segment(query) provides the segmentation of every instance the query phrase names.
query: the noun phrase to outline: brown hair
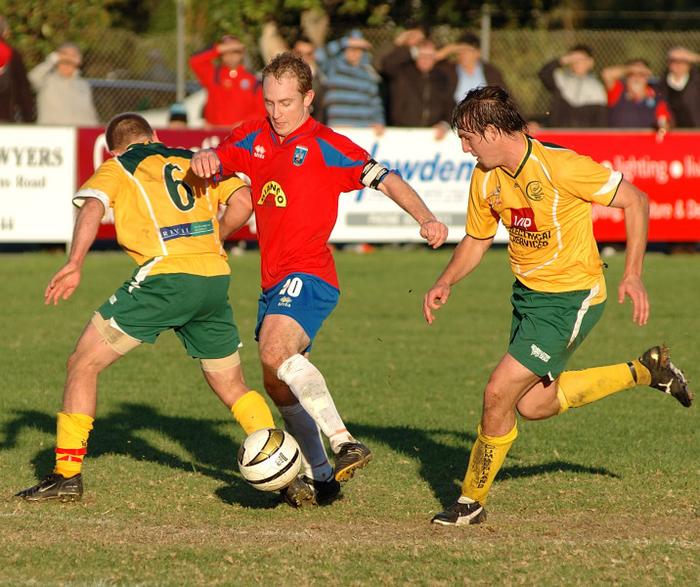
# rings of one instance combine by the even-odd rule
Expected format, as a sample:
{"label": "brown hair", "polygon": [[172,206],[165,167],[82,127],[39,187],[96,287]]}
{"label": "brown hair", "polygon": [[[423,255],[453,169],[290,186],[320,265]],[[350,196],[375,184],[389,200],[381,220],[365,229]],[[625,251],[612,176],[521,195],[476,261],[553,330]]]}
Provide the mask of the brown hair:
{"label": "brown hair", "polygon": [[105,132],[107,145],[110,151],[117,149],[123,149],[127,147],[131,144],[140,140],[149,140],[153,138],[153,130],[147,120],[140,115],[132,112],[128,112],[119,114],[112,118],[108,124]]}
{"label": "brown hair", "polygon": [[284,76],[288,75],[296,78],[298,83],[298,89],[303,96],[312,89],[312,84],[313,74],[308,64],[299,56],[291,51],[287,51],[277,55],[266,65],[262,71],[262,80],[270,76],[279,81]]}
{"label": "brown hair", "polygon": [[525,132],[527,125],[507,91],[498,86],[487,86],[474,89],[468,92],[466,96],[458,103],[453,112],[451,125],[454,130],[461,130],[474,133],[480,136],[484,136],[488,126],[494,126],[500,133],[513,134],[519,132]]}

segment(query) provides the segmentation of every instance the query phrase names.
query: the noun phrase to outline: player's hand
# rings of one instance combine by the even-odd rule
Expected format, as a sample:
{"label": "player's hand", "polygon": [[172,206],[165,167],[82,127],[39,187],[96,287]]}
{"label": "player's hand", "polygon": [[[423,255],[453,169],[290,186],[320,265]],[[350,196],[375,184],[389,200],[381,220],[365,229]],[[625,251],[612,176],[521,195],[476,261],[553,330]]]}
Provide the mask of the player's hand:
{"label": "player's hand", "polygon": [[77,264],[69,262],[60,269],[51,279],[45,290],[44,297],[46,305],[51,304],[57,305],[60,299],[67,300],[73,293],[79,285],[81,278],[81,269]]}
{"label": "player's hand", "polygon": [[645,325],[648,321],[650,310],[648,295],[645,287],[640,277],[636,276],[624,276],[618,288],[618,302],[623,303],[627,295],[632,300],[633,308],[633,321],[641,326]]}
{"label": "player's hand", "polygon": [[420,236],[425,239],[431,247],[435,249],[441,246],[445,242],[448,235],[448,230],[446,225],[435,219],[431,219],[420,224]]}
{"label": "player's hand", "polygon": [[429,325],[432,324],[435,318],[433,312],[437,310],[446,303],[449,297],[451,289],[449,285],[442,283],[436,283],[426,294],[424,297],[423,306],[423,314],[426,321]]}
{"label": "player's hand", "polygon": [[191,162],[191,170],[198,176],[207,179],[214,177],[214,178],[220,173],[221,165],[219,158],[213,149],[202,149],[193,155]]}

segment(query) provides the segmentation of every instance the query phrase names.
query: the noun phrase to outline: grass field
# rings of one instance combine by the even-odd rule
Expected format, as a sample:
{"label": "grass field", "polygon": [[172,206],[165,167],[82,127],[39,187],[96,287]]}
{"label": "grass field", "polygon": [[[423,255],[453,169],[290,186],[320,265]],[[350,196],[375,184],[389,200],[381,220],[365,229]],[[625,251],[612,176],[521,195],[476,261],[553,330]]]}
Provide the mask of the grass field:
{"label": "grass field", "polygon": [[[71,300],[56,308],[42,306],[43,287],[64,259],[62,254],[37,253],[0,256],[2,332],[0,414],[0,563],[1,585],[290,585],[463,584],[486,585],[698,585],[700,574],[700,459],[698,407],[688,410],[656,391],[638,388],[541,423],[520,422],[520,434],[491,493],[488,522],[480,527],[448,528],[430,526],[431,516],[456,498],[480,412],[482,387],[507,345],[511,279],[504,250],[492,250],[476,273],[459,286],[430,329],[419,314],[422,295],[449,257],[450,252],[380,250],[372,255],[337,254],[343,292],[340,305],[317,338],[312,358],[324,373],[350,429],[375,450],[375,461],[345,486],[343,499],[329,506],[295,511],[246,485],[238,475],[234,458],[243,434],[203,382],[196,362],[188,359],[171,332],[152,345],[144,345],[103,374],[96,422],[84,471],[86,495],[79,504],[27,504],[10,497],[52,469],[56,412],[60,405],[65,360],[89,315],[133,270],[123,253],[92,253],[87,262],[81,287]],[[604,317],[569,365],[575,368],[628,360],[652,345],[665,340],[691,380],[699,381],[700,256],[655,256],[647,257],[646,280],[652,303],[652,318],[644,329],[632,325],[630,305],[618,306],[615,292],[624,257],[608,258],[611,299]],[[244,343],[243,356],[249,384],[260,387],[253,332],[258,288],[258,256],[253,252],[233,259],[232,300]]]}

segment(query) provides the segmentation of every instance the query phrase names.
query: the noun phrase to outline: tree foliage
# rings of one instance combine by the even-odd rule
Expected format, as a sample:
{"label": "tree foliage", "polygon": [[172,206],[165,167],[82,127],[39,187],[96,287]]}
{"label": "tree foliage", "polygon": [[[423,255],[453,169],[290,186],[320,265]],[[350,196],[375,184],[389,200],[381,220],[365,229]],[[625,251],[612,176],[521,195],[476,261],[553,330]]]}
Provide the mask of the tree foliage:
{"label": "tree foliage", "polygon": [[10,42],[20,50],[26,62],[30,67],[40,61],[60,44],[64,42],[73,42],[84,49],[97,43],[103,38],[111,23],[111,17],[108,9],[113,0],[72,0],[68,3],[64,0],[24,0],[20,1],[0,0],[0,13],[6,17],[10,28]]}

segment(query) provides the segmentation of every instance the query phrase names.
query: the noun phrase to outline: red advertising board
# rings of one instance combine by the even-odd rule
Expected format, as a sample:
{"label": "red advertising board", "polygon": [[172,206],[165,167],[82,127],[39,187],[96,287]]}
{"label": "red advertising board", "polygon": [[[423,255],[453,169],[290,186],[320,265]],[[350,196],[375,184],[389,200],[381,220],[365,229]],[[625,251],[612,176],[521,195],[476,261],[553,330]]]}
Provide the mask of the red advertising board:
{"label": "red advertising board", "polygon": [[[555,132],[542,132],[535,135],[538,140],[552,142],[590,156],[595,160],[622,172],[624,177],[649,195],[650,206],[649,240],[659,242],[700,242],[700,133],[688,131],[671,131],[662,141],[657,142],[655,133],[651,131],[602,131]],[[594,233],[599,242],[625,241],[624,215],[622,210],[610,207],[594,206]]]}
{"label": "red advertising board", "polygon": [[[622,172],[625,178],[648,194],[650,202],[649,240],[659,242],[700,242],[700,133],[688,131],[673,131],[658,143],[653,131],[542,131],[535,136],[540,140],[552,142],[590,156],[595,160]],[[77,184],[81,185],[109,155],[105,149],[103,133],[98,129],[79,129],[78,134],[78,151]],[[622,210],[610,207],[594,206],[593,212],[595,236],[599,242],[625,241],[624,215]],[[169,145],[194,149],[216,146],[225,136],[225,131],[185,130],[165,130],[158,130],[159,139]],[[105,223],[98,234],[99,239],[115,239],[113,224]],[[255,239],[254,235],[246,228],[234,235],[233,239]]]}

